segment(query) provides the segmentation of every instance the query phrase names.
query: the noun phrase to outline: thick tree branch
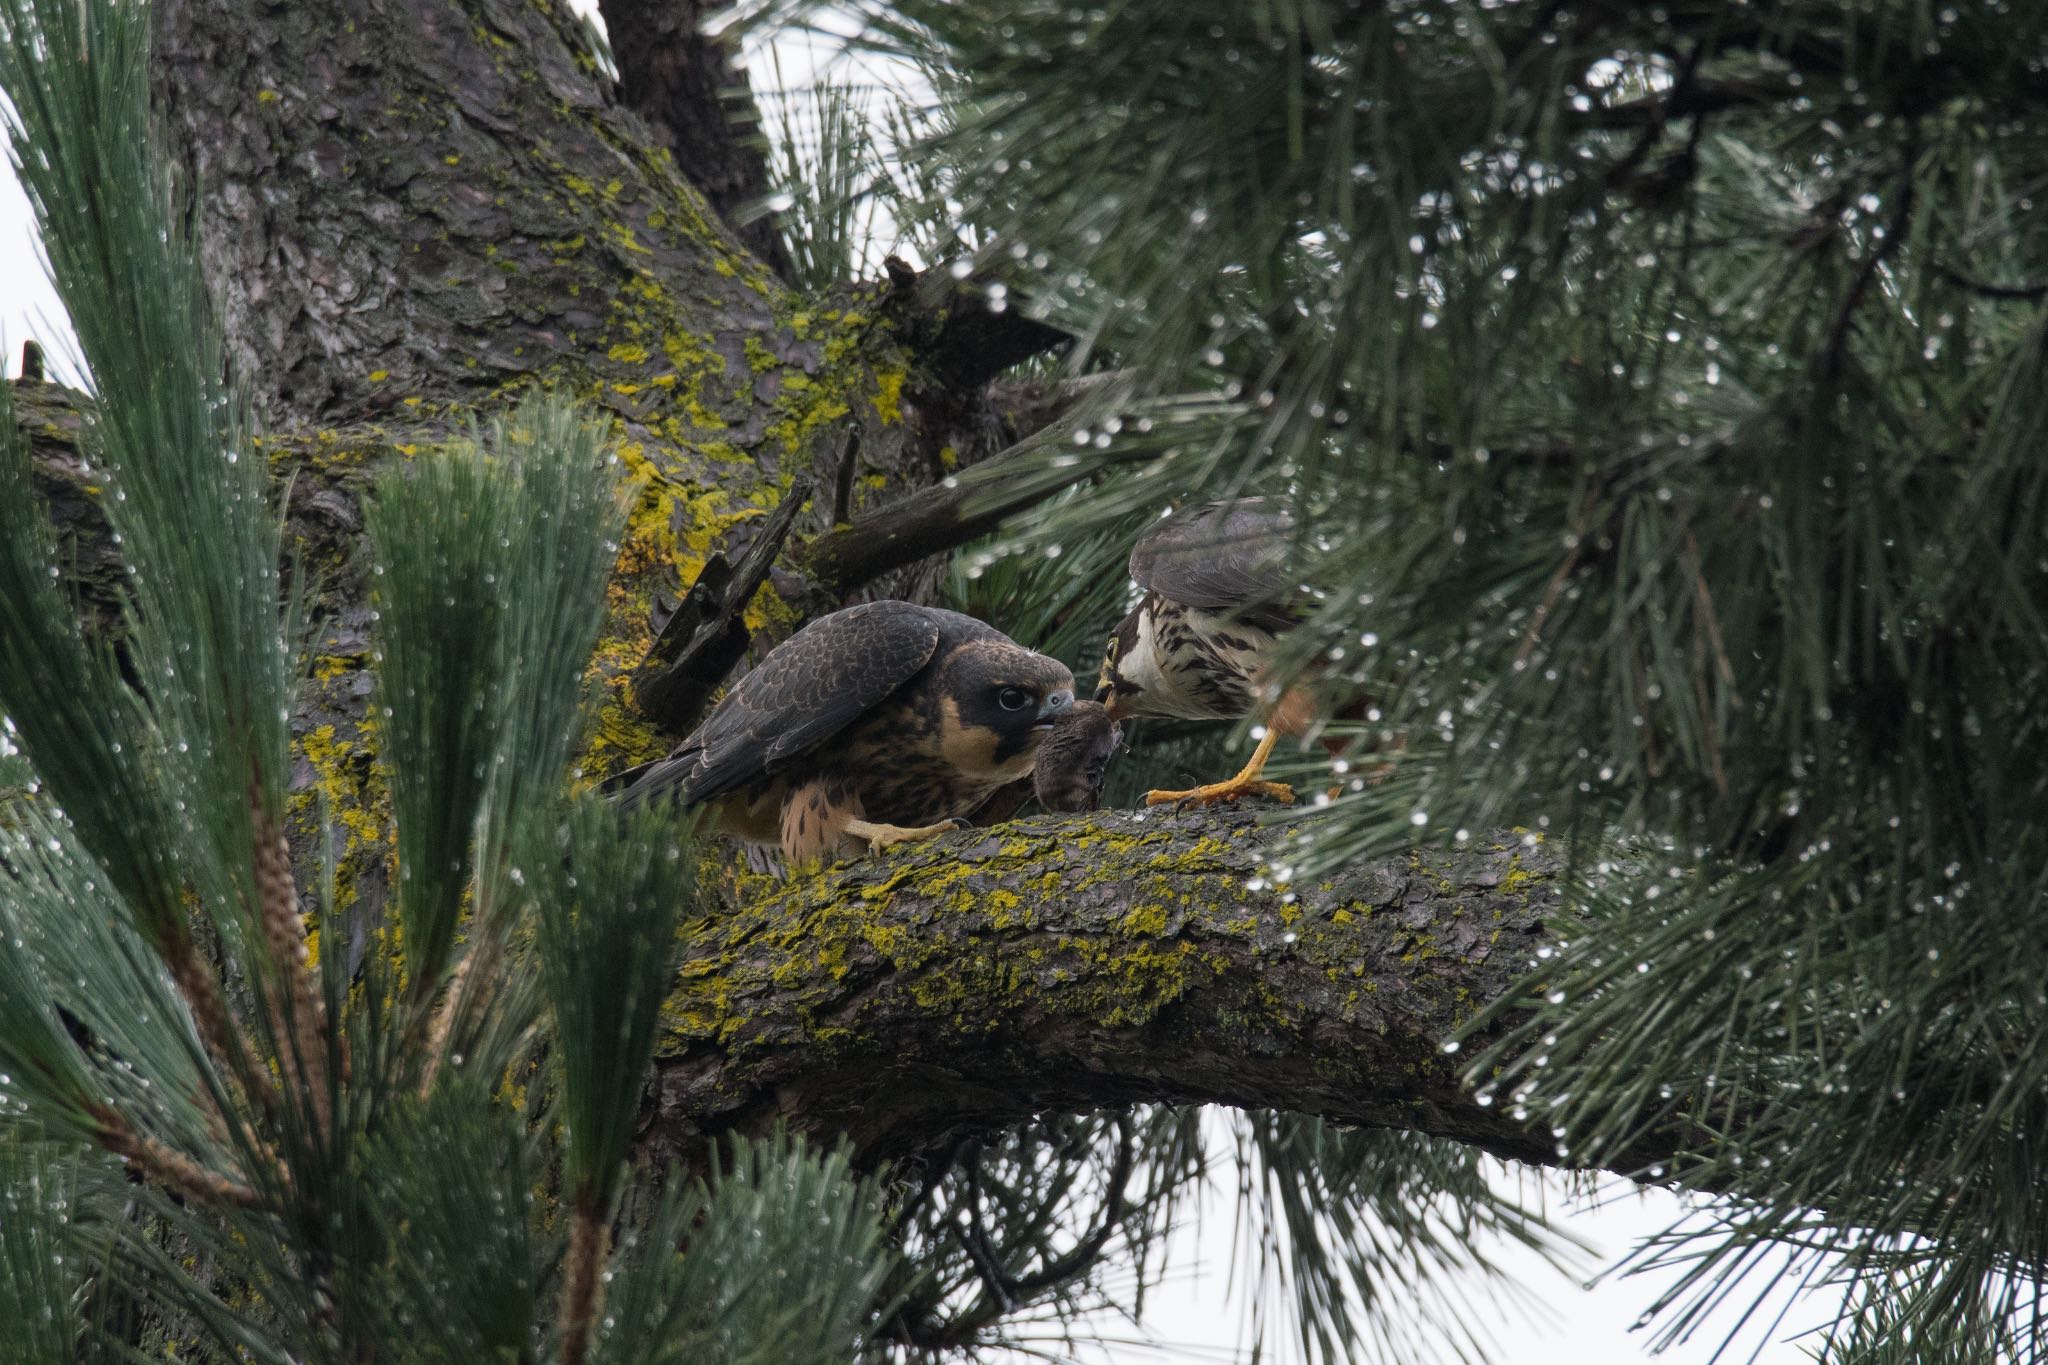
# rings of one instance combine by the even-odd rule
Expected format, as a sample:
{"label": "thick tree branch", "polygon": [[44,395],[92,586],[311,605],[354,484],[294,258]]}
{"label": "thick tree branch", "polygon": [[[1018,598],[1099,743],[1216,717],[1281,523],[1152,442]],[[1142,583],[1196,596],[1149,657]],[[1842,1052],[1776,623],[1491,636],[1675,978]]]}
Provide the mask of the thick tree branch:
{"label": "thick tree branch", "polygon": [[1525,1161],[1556,1162],[1553,1140],[1469,1094],[1441,1045],[1528,969],[1558,910],[1558,855],[1509,835],[1456,852],[1420,850],[1312,884],[1273,887],[1267,858],[1288,859],[1287,833],[1261,827],[1253,813],[1099,813],[1086,817],[1050,817],[957,834],[799,880],[772,894],[745,887],[741,907],[695,927],[658,1063],[658,1098],[644,1140],[657,1152],[682,1155],[709,1135],[786,1120],[815,1134],[847,1134],[867,1160],[897,1156],[1043,1112],[1074,1112],[1147,1102],[1224,1104],[1308,1112],[1346,1123],[1427,1131]]}
{"label": "thick tree branch", "polygon": [[[795,558],[818,590],[829,597],[842,595],[893,570],[967,543],[993,531],[1000,523],[1100,470],[1109,460],[1103,456],[1059,468],[1049,462],[1043,443],[1030,440],[935,486],[920,489],[856,522],[838,528],[808,543]],[[1150,459],[1150,451],[1122,459]]]}
{"label": "thick tree branch", "polygon": [[772,219],[764,216],[743,222],[746,210],[769,195],[769,177],[757,108],[748,76],[734,61],[732,46],[702,32],[705,19],[731,7],[725,0],[600,0],[599,9],[606,25],[625,101],[653,125],[685,175],[754,254],[785,279],[790,276],[791,257]]}

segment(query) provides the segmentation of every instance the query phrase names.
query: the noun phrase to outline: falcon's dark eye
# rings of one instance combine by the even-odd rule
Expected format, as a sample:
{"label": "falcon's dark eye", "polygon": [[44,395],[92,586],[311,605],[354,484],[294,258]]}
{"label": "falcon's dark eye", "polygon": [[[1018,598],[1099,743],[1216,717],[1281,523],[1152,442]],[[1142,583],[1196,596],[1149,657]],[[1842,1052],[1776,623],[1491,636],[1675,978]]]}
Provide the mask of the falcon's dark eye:
{"label": "falcon's dark eye", "polygon": [[1007,711],[1022,710],[1032,703],[1032,695],[1021,687],[1007,686],[999,690],[997,697],[998,706]]}

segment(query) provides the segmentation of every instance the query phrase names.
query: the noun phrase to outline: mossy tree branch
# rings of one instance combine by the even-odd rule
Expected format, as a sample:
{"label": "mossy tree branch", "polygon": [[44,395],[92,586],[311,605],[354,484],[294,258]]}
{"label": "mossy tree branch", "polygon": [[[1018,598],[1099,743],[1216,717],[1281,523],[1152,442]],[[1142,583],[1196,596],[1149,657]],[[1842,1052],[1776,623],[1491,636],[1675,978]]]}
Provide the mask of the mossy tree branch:
{"label": "mossy tree branch", "polygon": [[[1212,1103],[1313,1113],[1339,1122],[1431,1132],[1522,1161],[1557,1163],[1553,1139],[1472,1094],[1442,1044],[1511,986],[1551,937],[1562,857],[1508,834],[1452,852],[1424,850],[1352,869],[1329,881],[1276,888],[1266,860],[1286,861],[1286,833],[1261,826],[1254,812],[1051,816],[961,833],[800,878],[770,895],[746,886],[730,913],[695,927],[659,1054],[657,1100],[645,1116],[644,1144],[673,1156],[722,1131],[760,1129],[779,1119],[812,1133],[849,1136],[866,1160],[900,1157],[1042,1113],[1121,1108],[1137,1102]],[[1670,1155],[1655,1142],[1642,1148],[1643,1165]]]}

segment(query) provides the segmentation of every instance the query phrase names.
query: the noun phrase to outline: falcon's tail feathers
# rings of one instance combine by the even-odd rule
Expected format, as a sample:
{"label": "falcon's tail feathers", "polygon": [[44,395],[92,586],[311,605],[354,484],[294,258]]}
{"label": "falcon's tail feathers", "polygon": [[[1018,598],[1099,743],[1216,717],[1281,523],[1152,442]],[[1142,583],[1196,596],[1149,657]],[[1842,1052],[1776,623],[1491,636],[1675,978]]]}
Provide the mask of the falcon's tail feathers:
{"label": "falcon's tail feathers", "polygon": [[641,764],[617,774],[600,785],[600,792],[613,797],[622,810],[630,811],[654,802],[665,801],[685,804],[684,783],[697,760],[696,753],[678,753]]}

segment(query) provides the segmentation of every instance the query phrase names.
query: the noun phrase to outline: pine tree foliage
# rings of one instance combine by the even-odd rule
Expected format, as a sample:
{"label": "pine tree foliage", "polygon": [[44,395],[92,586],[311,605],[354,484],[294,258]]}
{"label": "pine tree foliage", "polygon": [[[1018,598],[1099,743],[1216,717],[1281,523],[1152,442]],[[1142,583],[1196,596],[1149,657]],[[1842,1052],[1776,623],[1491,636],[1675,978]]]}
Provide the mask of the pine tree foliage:
{"label": "pine tree foliage", "polygon": [[905,1183],[896,1214],[896,1231],[906,1252],[897,1305],[883,1331],[910,1359],[1008,1358],[1053,1352],[1093,1333],[1090,1316],[1111,1311],[1134,1319],[1142,1309],[1145,1286],[1159,1270],[1164,1236],[1179,1220],[1203,1173],[1203,1151],[1194,1113],[1154,1108],[1129,1116],[1050,1116],[993,1138],[960,1142],[931,1170]]}
{"label": "pine tree foliage", "polygon": [[1249,1252],[1255,1339],[1272,1340],[1291,1329],[1302,1358],[1315,1363],[1353,1360],[1475,1362],[1493,1359],[1511,1325],[1539,1316],[1534,1287],[1519,1284],[1492,1260],[1501,1246],[1524,1247],[1562,1269],[1585,1268],[1585,1247],[1548,1226],[1539,1202],[1529,1202],[1480,1152],[1423,1135],[1367,1130],[1340,1130],[1301,1115],[1243,1114],[1235,1126],[1240,1226],[1254,1229]]}
{"label": "pine tree foliage", "polygon": [[[640,1197],[625,1199],[627,1142],[682,919],[699,907],[691,831],[567,797],[583,675],[624,515],[621,473],[602,433],[572,407],[541,396],[379,478],[368,517],[375,571],[377,687],[399,876],[392,916],[359,966],[311,942],[342,942],[329,885],[298,887],[282,832],[288,718],[298,675],[293,590],[279,579],[280,512],[241,400],[221,380],[219,333],[148,115],[148,7],[132,0],[0,0],[0,85],[14,114],[7,131],[95,390],[84,444],[126,572],[118,647],[87,639],[68,598],[7,388],[0,386],[0,686],[7,785],[0,828],[0,1353],[21,1363],[146,1358],[264,1361],[621,1359],[850,1360],[891,1270],[871,1187],[791,1141],[736,1146],[708,1190],[692,1172],[632,1171]],[[662,1312],[599,1316],[611,1282],[653,1286]],[[804,1314],[760,1286],[802,1275]]]}
{"label": "pine tree foliage", "polygon": [[85,1286],[101,1218],[107,1208],[110,1178],[106,1161],[80,1160],[76,1151],[65,1151],[23,1127],[0,1136],[0,1310],[10,1327],[0,1339],[0,1360],[10,1365],[44,1365],[44,1361],[105,1359],[87,1329],[92,1313]]}
{"label": "pine tree foliage", "polygon": [[[851,1177],[843,1154],[820,1159],[778,1134],[757,1143],[737,1143],[704,1184],[669,1186],[643,1231],[629,1234],[628,1250],[650,1249],[631,1260],[609,1291],[606,1325],[594,1359],[623,1365],[708,1362],[712,1365],[840,1365],[857,1358],[856,1343],[868,1343],[875,1317],[889,1306],[886,1285],[897,1269],[864,1185]],[[688,1239],[687,1255],[668,1251]]]}
{"label": "pine tree foliage", "polygon": [[808,86],[787,86],[778,60],[771,69],[773,88],[763,93],[772,195],[756,211],[773,214],[793,257],[795,284],[820,293],[874,274],[889,251],[919,254],[943,235],[937,225],[903,212],[915,205],[922,216],[931,212],[921,186],[908,178],[913,172],[886,158],[887,147],[912,140],[903,102],[891,92],[849,80],[827,79]]}
{"label": "pine tree foliage", "polygon": [[[599,620],[584,609],[609,567],[623,510],[612,489],[590,475],[606,461],[596,431],[567,409],[529,405],[468,446],[383,483],[366,516],[384,628],[378,677],[394,750],[409,756],[390,776],[400,865],[412,869],[399,884],[399,913],[408,978],[429,991],[444,974],[474,867],[489,870],[477,885],[477,918],[489,921],[520,815],[547,793],[533,787],[563,770],[572,733],[560,723],[576,704],[582,666],[594,642]],[[548,457],[509,462],[504,455],[522,445]]]}
{"label": "pine tree foliage", "polygon": [[[1513,1002],[1531,1022],[1471,1070],[1482,1093],[1559,1129],[1563,1152],[1617,1166],[1646,1127],[1689,1124],[1698,1137],[1677,1176],[1730,1195],[1739,1213],[1688,1230],[1689,1272],[1663,1318],[1677,1333],[1829,1265],[1868,1292],[1824,1359],[1879,1359],[1909,1339],[1918,1358],[2041,1358],[2042,1210],[2030,1139],[2048,1119],[2048,965],[2034,924],[2043,905],[2044,493],[2036,445],[2046,417],[2048,16],[2039,6],[1797,0],[1675,4],[1120,0],[1094,5],[758,4],[771,21],[856,20],[870,49],[917,65],[937,91],[914,162],[972,225],[955,249],[1078,338],[1075,367],[1115,366],[1144,386],[1066,455],[1109,459],[1141,420],[1167,426],[1172,452],[1039,516],[1031,543],[1067,545],[1186,500],[1261,490],[1295,509],[1302,579],[1320,600],[1291,660],[1373,758],[1296,764],[1344,790],[1285,871],[1304,875],[1349,859],[1510,822],[1572,841],[1583,924]],[[1751,1272],[1787,1244],[1818,1253],[1794,1271]]]}

